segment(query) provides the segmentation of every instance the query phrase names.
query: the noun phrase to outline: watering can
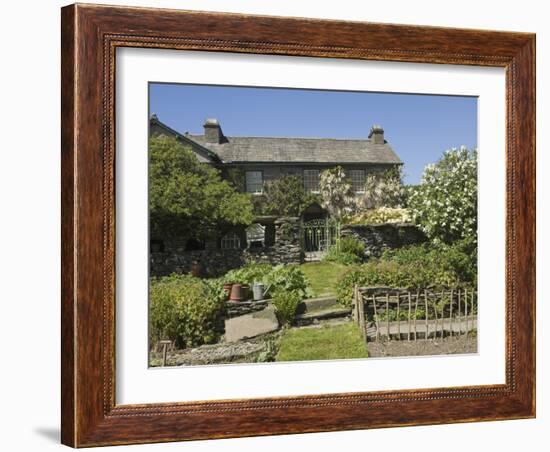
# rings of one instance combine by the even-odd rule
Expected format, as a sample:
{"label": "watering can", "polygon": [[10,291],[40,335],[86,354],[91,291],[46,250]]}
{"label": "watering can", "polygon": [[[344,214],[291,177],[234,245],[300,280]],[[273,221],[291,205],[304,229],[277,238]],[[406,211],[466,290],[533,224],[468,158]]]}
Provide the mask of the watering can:
{"label": "watering can", "polygon": [[266,289],[264,284],[260,282],[254,282],[253,287],[253,300],[255,301],[259,301],[263,300],[268,291],[270,287],[270,284]]}

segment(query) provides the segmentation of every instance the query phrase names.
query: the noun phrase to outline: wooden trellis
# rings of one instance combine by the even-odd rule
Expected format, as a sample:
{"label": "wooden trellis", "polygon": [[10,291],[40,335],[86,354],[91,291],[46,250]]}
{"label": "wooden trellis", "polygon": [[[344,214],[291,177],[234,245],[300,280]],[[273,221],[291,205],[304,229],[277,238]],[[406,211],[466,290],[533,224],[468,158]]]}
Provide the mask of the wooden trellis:
{"label": "wooden trellis", "polygon": [[353,298],[354,319],[360,327],[365,340],[389,340],[396,339],[417,340],[421,338],[428,340],[446,336],[463,335],[467,336],[477,329],[477,291],[470,288],[448,288],[439,290],[431,289],[399,289],[384,287],[361,287],[355,286]]}

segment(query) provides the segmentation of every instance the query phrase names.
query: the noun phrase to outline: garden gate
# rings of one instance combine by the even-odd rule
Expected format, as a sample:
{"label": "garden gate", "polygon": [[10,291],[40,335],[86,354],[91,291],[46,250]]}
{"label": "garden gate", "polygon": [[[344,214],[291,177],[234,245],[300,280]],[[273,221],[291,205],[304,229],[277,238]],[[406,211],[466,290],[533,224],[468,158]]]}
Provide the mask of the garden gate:
{"label": "garden gate", "polygon": [[[306,255],[306,260],[316,260],[315,258],[320,259],[328,250],[331,246],[335,245],[337,246],[340,235],[340,223],[336,220],[326,218],[328,219],[316,219],[302,223],[302,247]],[[308,259],[308,254],[312,258]]]}

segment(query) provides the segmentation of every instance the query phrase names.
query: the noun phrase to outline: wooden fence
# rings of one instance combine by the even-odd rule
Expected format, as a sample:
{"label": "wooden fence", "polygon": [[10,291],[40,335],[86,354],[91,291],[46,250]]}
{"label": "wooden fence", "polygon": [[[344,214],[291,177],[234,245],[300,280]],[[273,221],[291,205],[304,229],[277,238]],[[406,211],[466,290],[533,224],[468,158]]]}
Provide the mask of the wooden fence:
{"label": "wooden fence", "polygon": [[443,290],[425,289],[412,290],[383,287],[361,287],[355,286],[353,299],[354,319],[360,328],[365,340],[398,339],[415,340],[421,338],[426,339],[458,335],[468,335],[477,330],[477,291],[470,288],[448,288]]}

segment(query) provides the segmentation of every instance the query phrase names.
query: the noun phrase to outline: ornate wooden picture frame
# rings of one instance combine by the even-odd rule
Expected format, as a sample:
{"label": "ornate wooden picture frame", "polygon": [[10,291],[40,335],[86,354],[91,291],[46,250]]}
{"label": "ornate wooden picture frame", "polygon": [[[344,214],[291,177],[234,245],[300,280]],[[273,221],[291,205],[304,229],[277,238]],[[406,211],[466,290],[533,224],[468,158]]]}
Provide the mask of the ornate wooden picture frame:
{"label": "ornate wooden picture frame", "polygon": [[[62,373],[62,443],[76,447],[358,429],[396,426],[526,418],[535,417],[535,34],[519,33],[213,13],[85,5],[74,5],[62,8]],[[135,405],[115,404],[115,82],[116,48],[133,47],[351,59],[501,67],[506,69],[506,384],[496,385],[246,399]]]}

